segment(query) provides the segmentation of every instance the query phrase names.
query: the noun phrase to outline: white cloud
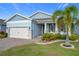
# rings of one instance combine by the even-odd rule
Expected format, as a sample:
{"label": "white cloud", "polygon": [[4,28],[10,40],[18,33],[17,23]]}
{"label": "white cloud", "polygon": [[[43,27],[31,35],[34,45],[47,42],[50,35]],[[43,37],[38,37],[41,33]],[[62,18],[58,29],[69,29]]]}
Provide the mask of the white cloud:
{"label": "white cloud", "polygon": [[70,4],[67,3],[63,4],[62,8],[63,8],[69,5]]}
{"label": "white cloud", "polygon": [[59,4],[57,9],[63,8],[62,7],[63,3]]}
{"label": "white cloud", "polygon": [[11,4],[13,5],[17,12],[21,10],[20,9],[19,6],[15,3]]}
{"label": "white cloud", "polygon": [[64,8],[70,4],[67,3],[62,3],[58,5],[57,9]]}

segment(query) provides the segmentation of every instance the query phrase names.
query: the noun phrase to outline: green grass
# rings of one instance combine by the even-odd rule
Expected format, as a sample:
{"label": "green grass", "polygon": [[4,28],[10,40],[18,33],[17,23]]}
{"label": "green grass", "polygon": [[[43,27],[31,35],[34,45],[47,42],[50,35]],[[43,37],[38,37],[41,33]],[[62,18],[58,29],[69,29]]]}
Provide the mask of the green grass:
{"label": "green grass", "polygon": [[14,47],[5,51],[1,53],[0,54],[2,56],[50,56],[48,55],[53,56],[79,56],[79,43],[72,43],[75,47],[75,49],[66,49],[61,47],[60,44],[61,43],[52,43],[54,44],[44,45],[31,44],[20,46]]}

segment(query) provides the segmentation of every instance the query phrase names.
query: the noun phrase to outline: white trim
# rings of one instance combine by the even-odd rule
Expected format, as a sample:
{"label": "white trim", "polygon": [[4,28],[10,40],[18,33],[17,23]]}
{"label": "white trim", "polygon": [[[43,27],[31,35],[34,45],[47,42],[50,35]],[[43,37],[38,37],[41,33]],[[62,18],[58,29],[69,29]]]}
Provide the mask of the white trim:
{"label": "white trim", "polygon": [[47,33],[47,23],[44,23],[44,33]]}
{"label": "white trim", "polygon": [[38,10],[36,13],[36,11],[30,16],[28,17],[30,18],[36,14],[39,13],[47,14],[47,15],[51,16],[51,14],[49,14],[43,11]]}
{"label": "white trim", "polygon": [[52,15],[50,14],[49,14],[43,11],[38,10],[37,12],[35,11],[31,16],[27,17],[21,14],[17,13],[14,14],[8,17],[4,22],[10,21],[8,20],[11,19],[13,16],[18,15],[28,19],[32,20],[30,17],[38,13],[41,13],[46,14],[50,16]]}
{"label": "white trim", "polygon": [[59,31],[58,30],[57,21],[55,24],[55,32],[58,33]]}
{"label": "white trim", "polygon": [[48,13],[40,10],[36,11],[42,13],[47,14],[50,16],[52,15]]}
{"label": "white trim", "polygon": [[41,23],[56,23],[52,21],[54,20],[36,20],[36,22],[40,24]]}
{"label": "white trim", "polygon": [[8,18],[7,18],[5,22],[9,21],[10,19],[16,15],[18,15],[27,19],[32,20],[32,19],[23,15],[16,13],[12,15]]}
{"label": "white trim", "polygon": [[22,23],[31,22],[31,20],[29,20],[25,21],[27,20],[22,20],[20,21],[11,21],[7,23],[21,23],[24,22]]}

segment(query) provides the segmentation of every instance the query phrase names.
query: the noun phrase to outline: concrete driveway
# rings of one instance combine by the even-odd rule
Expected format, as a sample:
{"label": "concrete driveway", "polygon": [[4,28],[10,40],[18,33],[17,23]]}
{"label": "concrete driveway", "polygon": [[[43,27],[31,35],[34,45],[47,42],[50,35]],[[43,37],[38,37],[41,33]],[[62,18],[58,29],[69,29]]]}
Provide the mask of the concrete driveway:
{"label": "concrete driveway", "polygon": [[7,39],[0,40],[0,52],[1,52],[12,47],[22,45],[26,44],[30,44],[34,42],[33,38],[32,40],[27,39],[23,39],[11,38],[5,38]]}

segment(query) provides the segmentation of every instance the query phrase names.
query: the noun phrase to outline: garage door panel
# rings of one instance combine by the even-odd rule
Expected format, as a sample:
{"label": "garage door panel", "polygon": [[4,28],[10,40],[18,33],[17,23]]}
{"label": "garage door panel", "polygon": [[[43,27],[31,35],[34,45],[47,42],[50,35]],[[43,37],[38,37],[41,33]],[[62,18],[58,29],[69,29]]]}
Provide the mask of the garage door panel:
{"label": "garage door panel", "polygon": [[10,28],[10,37],[19,38],[23,38],[30,39],[31,37],[31,31],[27,28]]}

